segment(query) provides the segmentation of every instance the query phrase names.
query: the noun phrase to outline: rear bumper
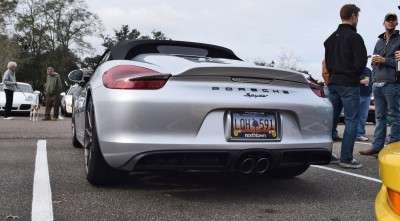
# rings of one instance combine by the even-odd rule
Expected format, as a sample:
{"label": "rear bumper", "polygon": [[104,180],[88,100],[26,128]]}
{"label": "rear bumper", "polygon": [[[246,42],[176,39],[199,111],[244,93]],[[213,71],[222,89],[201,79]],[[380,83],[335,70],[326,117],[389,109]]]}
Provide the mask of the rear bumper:
{"label": "rear bumper", "polygon": [[[14,103],[11,109],[12,112],[26,112],[26,113],[30,112],[30,111],[32,107],[32,105],[30,104],[16,104]],[[5,111],[5,104],[1,104],[3,105],[0,105],[0,111]]]}
{"label": "rear bumper", "polygon": [[285,167],[295,167],[309,164],[325,165],[329,164],[331,157],[331,151],[326,149],[301,149],[279,150],[252,149],[244,150],[212,150],[196,151],[190,150],[168,151],[155,151],[142,153],[132,158],[125,164],[117,169],[129,171],[152,171],[167,170],[188,172],[192,171],[211,172],[235,172],[240,171],[240,166],[243,161],[248,158],[259,159],[264,158],[268,159],[269,165],[267,170],[272,170]]}

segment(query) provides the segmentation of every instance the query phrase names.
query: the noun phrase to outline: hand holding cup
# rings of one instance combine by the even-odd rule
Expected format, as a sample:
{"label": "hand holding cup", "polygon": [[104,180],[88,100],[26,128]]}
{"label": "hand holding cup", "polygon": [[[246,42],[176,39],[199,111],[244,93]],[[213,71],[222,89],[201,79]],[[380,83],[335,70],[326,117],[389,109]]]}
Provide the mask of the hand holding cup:
{"label": "hand holding cup", "polygon": [[382,62],[382,58],[385,58],[379,55],[375,54],[376,55],[372,55],[372,66],[379,66],[380,63],[384,63],[384,59]]}
{"label": "hand holding cup", "polygon": [[396,61],[399,61],[400,59],[400,50],[399,50],[395,52],[395,57]]}

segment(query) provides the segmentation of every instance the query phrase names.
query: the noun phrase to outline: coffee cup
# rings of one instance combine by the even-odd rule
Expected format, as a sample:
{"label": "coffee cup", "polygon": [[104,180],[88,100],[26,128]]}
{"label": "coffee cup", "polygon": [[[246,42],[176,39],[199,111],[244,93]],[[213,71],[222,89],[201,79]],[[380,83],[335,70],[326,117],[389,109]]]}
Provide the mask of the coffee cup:
{"label": "coffee cup", "polygon": [[379,58],[379,55],[372,55],[372,63],[371,64],[373,67],[378,66],[379,66],[379,62],[377,62],[375,61],[378,56]]}

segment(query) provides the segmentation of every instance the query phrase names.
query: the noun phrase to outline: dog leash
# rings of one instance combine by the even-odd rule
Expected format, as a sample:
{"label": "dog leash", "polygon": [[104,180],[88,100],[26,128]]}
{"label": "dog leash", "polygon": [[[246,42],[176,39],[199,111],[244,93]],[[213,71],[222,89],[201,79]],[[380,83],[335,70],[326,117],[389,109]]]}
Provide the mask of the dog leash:
{"label": "dog leash", "polygon": [[[23,91],[16,82],[15,84],[17,89],[21,92],[22,92],[22,93],[24,96],[26,101],[33,103],[32,102],[30,99],[35,99],[35,98],[33,98],[29,96],[29,98],[27,97]],[[39,98],[36,96],[36,100]]]}
{"label": "dog leash", "polygon": [[15,83],[17,89],[22,92],[25,98],[28,99],[25,94],[21,89],[17,83]]}

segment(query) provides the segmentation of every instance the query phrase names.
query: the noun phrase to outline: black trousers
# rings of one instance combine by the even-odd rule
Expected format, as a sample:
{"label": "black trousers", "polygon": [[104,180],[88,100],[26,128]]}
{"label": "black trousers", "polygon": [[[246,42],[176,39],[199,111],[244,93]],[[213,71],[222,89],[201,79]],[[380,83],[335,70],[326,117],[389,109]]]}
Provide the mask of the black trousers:
{"label": "black trousers", "polygon": [[13,100],[13,97],[14,91],[8,89],[4,89],[4,90],[6,97],[6,102],[5,107],[4,118],[11,117],[11,112]]}

